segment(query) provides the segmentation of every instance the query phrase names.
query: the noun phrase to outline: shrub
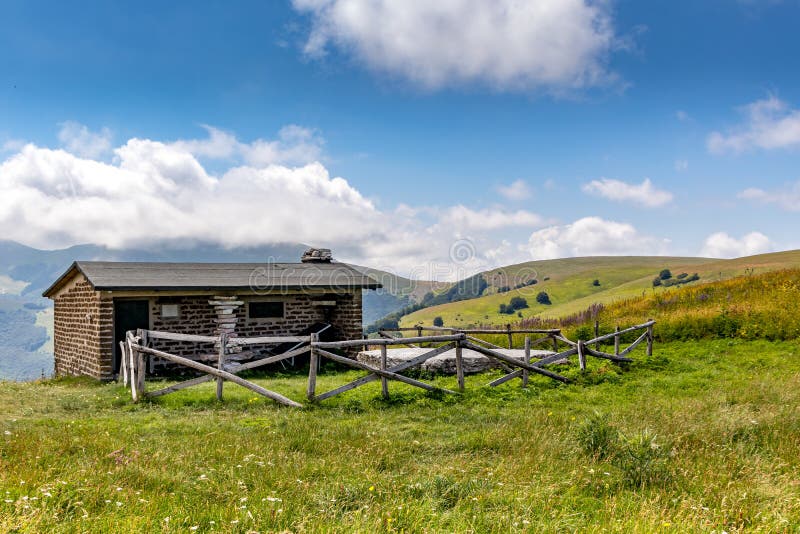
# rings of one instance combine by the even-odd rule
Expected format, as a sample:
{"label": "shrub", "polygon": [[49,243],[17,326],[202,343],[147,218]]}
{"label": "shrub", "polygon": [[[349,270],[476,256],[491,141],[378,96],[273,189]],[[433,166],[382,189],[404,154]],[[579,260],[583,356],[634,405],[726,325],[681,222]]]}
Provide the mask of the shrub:
{"label": "shrub", "polygon": [[672,478],[670,465],[671,453],[668,447],[657,443],[656,435],[648,430],[644,430],[631,437],[625,437],[621,442],[618,451],[611,458],[611,463],[620,470],[623,482],[631,488],[642,488],[656,484],[665,484],[670,482]]}
{"label": "shrub", "polygon": [[537,294],[536,300],[538,304],[548,305],[552,304],[552,303],[549,296],[547,292],[543,291],[542,291]]}
{"label": "shrub", "polygon": [[594,279],[592,283],[593,286],[598,287],[601,285],[599,279]]}
{"label": "shrub", "polygon": [[577,437],[577,441],[583,452],[596,460],[604,460],[613,456],[617,451],[619,436],[618,430],[610,424],[608,416],[595,412],[578,430]]}
{"label": "shrub", "polygon": [[686,272],[679,274],[676,278],[680,280],[681,279],[686,278],[688,275],[688,273],[684,273]]}
{"label": "shrub", "polygon": [[663,269],[659,274],[659,278],[662,280],[666,280],[672,278],[671,270],[667,269]]}
{"label": "shrub", "polygon": [[440,316],[438,316],[433,319],[433,326],[439,327],[443,327],[444,326],[444,322],[442,317]]}
{"label": "shrub", "polygon": [[662,281],[660,277],[656,277],[652,282],[652,286],[655,287],[662,286]]}
{"label": "shrub", "polygon": [[514,310],[518,310],[528,308],[529,306],[526,299],[522,297],[517,296],[510,299],[509,307]]}

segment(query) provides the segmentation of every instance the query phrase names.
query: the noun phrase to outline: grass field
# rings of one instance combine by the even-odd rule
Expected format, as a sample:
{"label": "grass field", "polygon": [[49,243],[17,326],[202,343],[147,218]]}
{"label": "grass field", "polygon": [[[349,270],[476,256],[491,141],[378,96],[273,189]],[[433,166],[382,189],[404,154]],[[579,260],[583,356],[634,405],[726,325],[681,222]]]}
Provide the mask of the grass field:
{"label": "grass field", "polygon": [[[566,387],[538,376],[525,391],[518,381],[493,389],[482,387],[495,374],[469,376],[466,395],[438,397],[392,383],[392,400],[381,401],[377,382],[304,410],[283,409],[229,384],[223,404],[214,400],[213,384],[134,406],[120,386],[75,379],[0,385],[0,531],[43,532],[471,532],[613,531],[618,532],[785,532],[800,529],[800,342],[708,340],[657,344],[652,359],[636,350],[635,363],[624,369],[592,360],[589,374]],[[301,375],[258,379],[260,383],[301,401],[306,382]],[[355,377],[357,373],[321,375],[320,391]],[[454,379],[444,378],[438,382],[452,387]],[[576,368],[563,371],[577,378]]]}
{"label": "grass field", "polygon": [[[649,294],[669,291],[668,288],[652,288],[652,281],[661,269],[668,268],[676,275],[682,272],[699,274],[702,282],[724,280],[750,272],[760,273],[782,269],[800,267],[800,251],[796,250],[727,260],[719,260],[704,258],[656,257],[602,257],[572,258],[529,262],[487,272],[484,276],[490,284],[489,293],[479,298],[446,304],[423,309],[403,317],[399,326],[407,327],[419,324],[430,325],[435,317],[442,317],[445,326],[464,327],[469,325],[513,323],[525,318],[536,317],[556,318],[583,311],[595,303],[609,304],[621,300]],[[523,296],[531,307],[521,310],[522,316],[499,314],[500,303],[508,303],[513,296]],[[492,292],[500,285],[507,285],[530,277],[535,274],[540,283],[503,293]],[[535,299],[539,291],[546,291],[552,300],[552,305],[538,304]],[[596,279],[600,281],[599,287],[591,283]]]}

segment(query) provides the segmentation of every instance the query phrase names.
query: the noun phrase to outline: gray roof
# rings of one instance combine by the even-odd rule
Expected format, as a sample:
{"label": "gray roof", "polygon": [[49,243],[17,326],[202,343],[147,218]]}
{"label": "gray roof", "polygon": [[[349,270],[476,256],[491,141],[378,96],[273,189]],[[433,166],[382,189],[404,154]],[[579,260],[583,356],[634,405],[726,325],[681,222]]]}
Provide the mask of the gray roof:
{"label": "gray roof", "polygon": [[78,273],[82,273],[96,290],[225,290],[252,291],[278,289],[324,288],[329,289],[378,288],[382,286],[374,279],[346,264],[340,263],[176,263],[76,261],[42,296],[49,297]]}

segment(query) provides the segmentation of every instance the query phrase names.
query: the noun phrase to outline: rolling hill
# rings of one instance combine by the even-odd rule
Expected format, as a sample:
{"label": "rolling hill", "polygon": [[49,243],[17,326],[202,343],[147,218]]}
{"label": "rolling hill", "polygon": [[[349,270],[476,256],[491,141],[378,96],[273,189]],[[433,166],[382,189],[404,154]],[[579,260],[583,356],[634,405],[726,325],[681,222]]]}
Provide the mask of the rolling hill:
{"label": "rolling hill", "polygon": [[[441,317],[446,326],[463,326],[485,324],[504,324],[532,317],[556,318],[582,311],[596,303],[605,304],[650,293],[668,291],[666,287],[653,288],[652,282],[662,269],[670,269],[675,276],[683,273],[700,275],[700,280],[689,285],[714,280],[723,280],[747,273],[758,273],[800,266],[800,249],[728,260],[682,257],[588,257],[528,262],[481,273],[488,285],[481,297],[429,307],[402,317],[399,325],[405,327],[420,324],[430,325],[436,317]],[[498,309],[516,296],[525,298],[529,307],[516,311],[513,315],[501,314]],[[548,294],[551,304],[538,304],[535,297],[541,290]],[[535,279],[537,284],[523,285]]]}

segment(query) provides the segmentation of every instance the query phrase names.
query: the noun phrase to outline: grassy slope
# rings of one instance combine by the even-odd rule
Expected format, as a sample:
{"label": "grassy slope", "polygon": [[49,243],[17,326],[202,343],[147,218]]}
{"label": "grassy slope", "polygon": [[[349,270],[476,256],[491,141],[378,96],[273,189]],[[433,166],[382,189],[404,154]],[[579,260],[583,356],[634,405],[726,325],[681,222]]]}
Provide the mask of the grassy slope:
{"label": "grassy slope", "polygon": [[[226,402],[213,401],[213,384],[134,406],[119,386],[71,380],[36,383],[6,383],[0,391],[0,531],[52,532],[161,531],[253,531],[456,531],[495,532],[580,530],[630,532],[789,530],[800,518],[800,342],[708,342],[657,344],[655,357],[646,361],[640,349],[634,354],[637,361],[626,372],[592,360],[592,370],[583,384],[561,386],[536,376],[527,391],[517,381],[495,389],[480,388],[490,377],[483,375],[468,377],[469,394],[437,399],[392,382],[392,402],[382,402],[377,382],[304,411],[281,409],[235,386],[226,386]],[[666,468],[655,482],[643,488],[631,486],[625,472],[608,462],[592,458],[575,443],[580,428],[596,409],[608,414],[611,422],[629,437],[649,428],[668,452]],[[289,377],[258,381],[301,400],[306,381]],[[318,386],[323,390],[357,375],[322,375]]]}
{"label": "grassy slope", "polygon": [[[522,311],[523,317],[560,317],[584,310],[594,303],[608,303],[653,292],[652,280],[662,268],[670,268],[674,275],[684,272],[701,274],[701,282],[724,279],[744,274],[746,269],[754,269],[756,273],[785,268],[800,267],[800,250],[726,260],[702,258],[636,257],[573,258],[525,263],[486,273],[487,281],[495,278],[516,280],[530,272],[536,272],[541,283],[505,293],[487,295],[480,298],[424,309],[404,317],[400,326],[411,326],[418,323],[430,324],[435,316],[442,316],[446,325],[459,326],[471,324],[502,324],[517,321],[520,317],[498,314],[499,303],[506,303],[514,296],[519,295],[527,298],[530,308]],[[537,304],[534,299],[539,291],[547,291],[553,303],[549,306]],[[591,286],[594,279],[600,279],[601,287]],[[543,277],[550,277],[549,281],[543,281]],[[668,291],[666,287],[655,291]]]}

